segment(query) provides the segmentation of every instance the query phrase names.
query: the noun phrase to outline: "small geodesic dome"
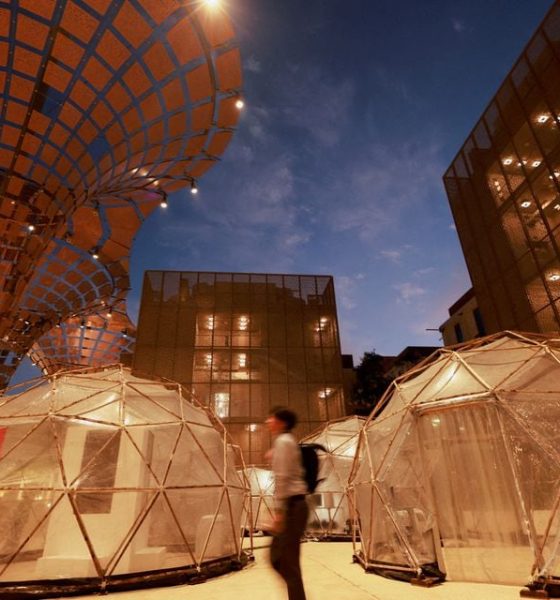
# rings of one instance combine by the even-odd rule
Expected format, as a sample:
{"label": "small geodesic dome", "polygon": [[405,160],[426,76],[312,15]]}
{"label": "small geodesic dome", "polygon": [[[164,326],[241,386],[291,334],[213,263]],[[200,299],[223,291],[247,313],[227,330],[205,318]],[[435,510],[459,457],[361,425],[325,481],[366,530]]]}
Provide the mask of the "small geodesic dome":
{"label": "small geodesic dome", "polygon": [[189,398],[178,384],[139,378],[122,366],[65,373],[40,381],[25,392],[0,398],[0,595],[28,592],[36,597],[55,591],[60,594],[185,581],[196,575],[239,567],[247,558],[241,548],[242,509],[247,487],[237,471],[241,459],[228,444],[224,427],[212,413]]}
{"label": "small geodesic dome", "polygon": [[365,417],[351,416],[328,422],[326,425],[302,439],[301,443],[317,444],[322,446],[327,452],[319,451],[320,465],[319,477],[321,480],[310,502],[310,513],[306,533],[323,538],[351,536],[352,531],[351,516],[346,491],[349,476],[357,449],[359,433],[365,422]]}
{"label": "small geodesic dome", "polygon": [[274,513],[274,475],[271,470],[253,466],[245,468],[245,475],[249,488],[249,497],[251,505],[251,515],[247,510],[244,518],[245,526],[247,530],[266,532],[270,527],[273,521]]}
{"label": "small geodesic dome", "polygon": [[542,336],[505,332],[454,348],[444,348],[394,382],[383,398],[381,408],[370,416],[360,436],[359,448],[350,481],[350,498],[355,508],[361,543],[356,545],[356,558],[369,570],[416,575],[422,572],[455,580],[516,584],[543,582],[560,573],[560,340]]}

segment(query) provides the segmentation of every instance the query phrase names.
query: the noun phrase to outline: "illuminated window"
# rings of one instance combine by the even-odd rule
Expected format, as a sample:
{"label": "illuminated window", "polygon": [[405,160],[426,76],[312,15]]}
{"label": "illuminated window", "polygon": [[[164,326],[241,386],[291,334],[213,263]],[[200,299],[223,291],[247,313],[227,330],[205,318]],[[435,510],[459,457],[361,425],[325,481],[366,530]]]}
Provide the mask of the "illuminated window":
{"label": "illuminated window", "polygon": [[227,392],[218,392],[214,394],[214,398],[213,407],[216,414],[220,419],[227,418],[229,417],[230,401],[230,394]]}

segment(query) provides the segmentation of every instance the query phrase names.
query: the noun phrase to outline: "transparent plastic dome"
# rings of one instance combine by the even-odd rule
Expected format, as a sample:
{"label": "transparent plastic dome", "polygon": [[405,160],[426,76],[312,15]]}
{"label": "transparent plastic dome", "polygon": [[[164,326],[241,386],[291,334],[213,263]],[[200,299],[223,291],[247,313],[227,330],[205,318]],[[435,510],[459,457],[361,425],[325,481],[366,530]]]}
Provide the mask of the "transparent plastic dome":
{"label": "transparent plastic dome", "polygon": [[370,416],[362,432],[350,483],[350,498],[354,506],[361,542],[356,545],[356,556],[366,569],[418,576],[423,574],[455,580],[519,584],[560,576],[560,340],[536,335],[505,332],[454,348],[444,348],[394,382],[382,400],[381,407]]}
{"label": "transparent plastic dome", "polygon": [[274,509],[274,475],[271,470],[254,466],[250,466],[245,469],[245,474],[249,487],[251,507],[251,514],[246,514],[245,518],[247,530],[266,532],[269,530],[273,521]]}
{"label": "transparent plastic dome", "polygon": [[319,484],[315,493],[310,500],[310,514],[307,529],[307,534],[325,539],[332,537],[350,537],[352,532],[351,516],[347,496],[348,481],[357,448],[359,433],[365,422],[365,417],[352,416],[331,421],[315,432],[302,439],[302,443],[318,444],[324,447],[327,452],[319,452],[320,462]]}
{"label": "transparent plastic dome", "polygon": [[116,367],[65,373],[38,382],[20,394],[3,396],[0,403],[0,526],[4,532],[0,540],[0,593],[12,587],[33,592],[54,586],[62,593],[86,587],[91,590],[148,584],[152,581],[181,581],[205,572],[206,565],[238,568],[246,556],[242,548],[242,510],[247,489],[244,478],[237,471],[243,460],[228,443],[224,425],[207,409],[195,403],[178,384],[134,377],[128,368]]}

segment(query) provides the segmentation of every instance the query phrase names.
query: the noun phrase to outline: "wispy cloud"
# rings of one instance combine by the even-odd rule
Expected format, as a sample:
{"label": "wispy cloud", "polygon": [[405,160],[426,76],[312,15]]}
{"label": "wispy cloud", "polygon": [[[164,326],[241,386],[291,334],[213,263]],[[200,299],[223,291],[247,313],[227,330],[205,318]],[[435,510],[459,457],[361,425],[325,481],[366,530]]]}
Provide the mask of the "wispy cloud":
{"label": "wispy cloud", "polygon": [[443,170],[438,143],[433,141],[422,144],[406,143],[390,145],[376,143],[362,146],[360,156],[349,156],[344,168],[345,178],[327,180],[326,190],[320,197],[320,210],[323,218],[333,230],[353,232],[364,242],[374,242],[387,231],[409,222],[408,214],[424,203],[430,201],[439,190],[440,175]]}
{"label": "wispy cloud", "polygon": [[451,23],[453,30],[458,33],[462,33],[465,29],[466,27],[464,21],[461,20],[456,18],[452,18]]}
{"label": "wispy cloud", "polygon": [[306,244],[310,240],[311,236],[309,232],[292,232],[287,234],[283,240],[283,244],[284,248],[289,249],[293,249],[299,246]]}
{"label": "wispy cloud", "polygon": [[337,144],[349,119],[351,106],[356,88],[350,79],[341,81],[332,77],[323,69],[316,66],[291,65],[289,73],[289,85],[283,86],[279,91],[279,99],[283,104],[282,114],[287,124],[306,130],[317,142],[326,147],[331,147]]}
{"label": "wispy cloud", "polygon": [[398,292],[397,301],[400,302],[409,303],[413,300],[425,295],[427,292],[427,290],[415,283],[408,282],[404,282],[391,286]]}
{"label": "wispy cloud", "polygon": [[260,61],[253,56],[249,56],[244,62],[244,66],[245,70],[250,72],[253,73],[260,73],[261,71],[261,65]]}
{"label": "wispy cloud", "polygon": [[379,254],[384,258],[388,259],[390,261],[395,263],[399,263],[402,256],[402,251],[398,250],[381,250]]}
{"label": "wispy cloud", "polygon": [[437,270],[433,267],[424,267],[426,268],[421,268],[414,271],[413,275],[416,277],[424,277],[435,272]]}
{"label": "wispy cloud", "polygon": [[358,305],[356,297],[361,283],[364,279],[364,275],[361,273],[354,275],[337,275],[334,277],[335,283],[337,300],[344,309],[350,311],[355,309]]}

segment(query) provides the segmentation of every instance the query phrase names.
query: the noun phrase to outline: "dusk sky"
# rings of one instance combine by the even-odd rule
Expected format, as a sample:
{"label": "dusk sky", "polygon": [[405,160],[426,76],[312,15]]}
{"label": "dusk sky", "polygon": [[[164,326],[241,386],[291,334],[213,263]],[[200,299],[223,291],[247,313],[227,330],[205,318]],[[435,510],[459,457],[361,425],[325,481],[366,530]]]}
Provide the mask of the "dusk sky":
{"label": "dusk sky", "polygon": [[439,326],[447,317],[447,308],[471,286],[442,183],[442,175],[551,4],[551,0],[400,0],[222,0],[236,27],[244,66],[245,110],[236,133],[221,161],[201,179],[196,199],[186,189],[171,197],[168,209],[154,212],[138,235],[131,263],[132,290],[129,297],[129,315],[136,321],[144,269],[155,269],[318,274],[332,274],[335,279],[342,351],[353,354],[357,364],[365,350],[394,355],[408,345],[441,345],[439,332],[425,331]]}

